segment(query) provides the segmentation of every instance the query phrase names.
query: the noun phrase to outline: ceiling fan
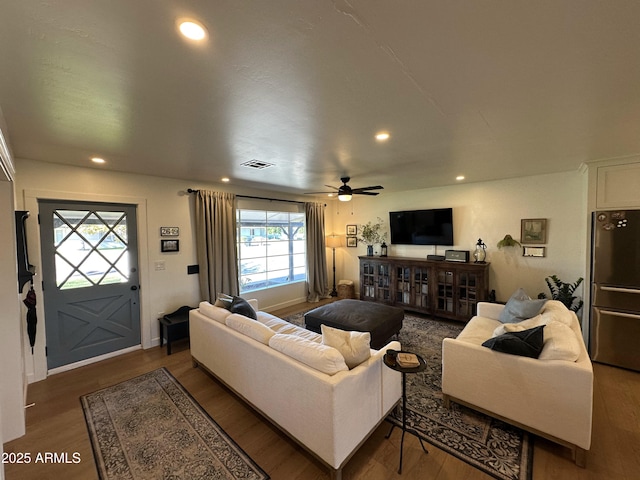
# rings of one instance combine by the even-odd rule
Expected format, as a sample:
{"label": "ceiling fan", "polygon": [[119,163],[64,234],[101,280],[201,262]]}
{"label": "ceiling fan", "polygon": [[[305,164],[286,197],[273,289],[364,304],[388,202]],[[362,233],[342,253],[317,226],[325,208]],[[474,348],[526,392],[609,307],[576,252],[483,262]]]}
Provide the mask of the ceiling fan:
{"label": "ceiling fan", "polygon": [[337,192],[338,198],[341,201],[351,201],[353,194],[374,196],[379,194],[379,192],[373,192],[369,190],[379,190],[385,188],[379,185],[357,188],[352,188],[347,184],[351,178],[346,176],[339,179],[343,182],[343,185],[338,188],[330,185],[325,185],[326,187],[334,189],[334,191],[312,192],[307,192],[307,194],[332,194]]}

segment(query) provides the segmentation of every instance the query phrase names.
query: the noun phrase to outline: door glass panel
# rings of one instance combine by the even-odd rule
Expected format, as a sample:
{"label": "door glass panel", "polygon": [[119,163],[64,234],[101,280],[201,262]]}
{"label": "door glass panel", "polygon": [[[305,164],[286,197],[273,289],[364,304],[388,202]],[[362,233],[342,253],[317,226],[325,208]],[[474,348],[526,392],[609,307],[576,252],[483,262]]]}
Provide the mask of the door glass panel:
{"label": "door glass panel", "polygon": [[56,210],[53,214],[56,278],[56,285],[62,289],[68,289],[125,282],[129,281],[129,258],[126,214],[121,211],[106,211],[94,212],[86,210]]}

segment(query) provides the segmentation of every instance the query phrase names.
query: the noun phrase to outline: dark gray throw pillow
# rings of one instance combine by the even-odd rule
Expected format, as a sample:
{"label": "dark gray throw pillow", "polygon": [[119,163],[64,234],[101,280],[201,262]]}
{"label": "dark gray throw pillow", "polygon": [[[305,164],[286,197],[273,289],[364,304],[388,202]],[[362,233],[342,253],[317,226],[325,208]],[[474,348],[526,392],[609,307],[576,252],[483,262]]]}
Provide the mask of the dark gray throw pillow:
{"label": "dark gray throw pillow", "polygon": [[530,329],[516,332],[510,332],[491,338],[483,343],[482,345],[496,351],[516,355],[524,356],[538,359],[544,345],[544,336],[543,334],[544,324]]}
{"label": "dark gray throw pillow", "polygon": [[233,313],[237,313],[253,319],[257,321],[257,315],[255,311],[251,305],[244,299],[235,295],[229,309]]}

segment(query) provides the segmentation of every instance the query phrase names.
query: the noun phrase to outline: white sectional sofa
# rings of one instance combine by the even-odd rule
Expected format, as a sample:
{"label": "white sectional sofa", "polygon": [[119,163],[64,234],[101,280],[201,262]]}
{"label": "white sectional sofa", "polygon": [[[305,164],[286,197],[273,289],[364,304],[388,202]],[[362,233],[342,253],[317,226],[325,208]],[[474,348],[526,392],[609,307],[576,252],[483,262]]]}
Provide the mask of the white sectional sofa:
{"label": "white sectional sofa", "polygon": [[[493,336],[497,328],[505,328],[499,319],[504,306],[499,304],[479,303],[476,316],[471,319],[456,339],[444,339],[442,347],[442,389],[445,406],[449,407],[452,400],[503,420],[570,448],[578,465],[583,466],[591,443],[593,388],[593,371],[576,315],[559,302],[551,300],[546,302],[537,316],[524,322],[526,326],[544,325],[545,342],[540,358],[532,358],[495,351],[481,344]],[[557,322],[566,324],[571,328],[560,328]]]}
{"label": "white sectional sofa", "polygon": [[[384,366],[382,358],[387,349],[401,350],[399,342],[393,341],[378,351],[370,349],[370,357],[350,370],[344,367],[344,361],[331,352],[327,359],[321,343],[322,335],[298,327],[267,313],[258,311],[257,301],[249,300],[257,313],[257,321],[205,302],[190,312],[190,343],[194,366],[202,367],[234,391],[256,410],[323,462],[331,468],[332,478],[341,478],[342,469],[348,460],[398,403],[401,397],[401,375]],[[315,350],[321,349],[307,358],[305,349]],[[304,363],[315,364],[314,368]],[[310,346],[313,342],[320,347]]]}

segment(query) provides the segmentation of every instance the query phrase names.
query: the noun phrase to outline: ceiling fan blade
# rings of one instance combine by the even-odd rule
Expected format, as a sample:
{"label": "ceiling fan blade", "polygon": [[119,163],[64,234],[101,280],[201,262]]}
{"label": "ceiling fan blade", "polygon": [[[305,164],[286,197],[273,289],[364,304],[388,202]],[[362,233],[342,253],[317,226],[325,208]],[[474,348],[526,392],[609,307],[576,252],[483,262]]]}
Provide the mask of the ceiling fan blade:
{"label": "ceiling fan blade", "polygon": [[379,192],[360,191],[353,190],[355,191],[351,192],[354,194],[363,195],[367,195],[374,196],[379,195]]}
{"label": "ceiling fan blade", "polygon": [[370,190],[379,190],[385,188],[377,184],[377,186],[373,186],[357,188],[352,189],[352,190],[354,193],[358,193]]}
{"label": "ceiling fan blade", "polygon": [[321,191],[317,192],[306,192],[303,194],[334,194],[337,192],[333,191]]}
{"label": "ceiling fan blade", "polygon": [[337,191],[338,190],[340,189],[337,187],[336,187],[329,185],[325,185],[326,187],[331,188]]}

